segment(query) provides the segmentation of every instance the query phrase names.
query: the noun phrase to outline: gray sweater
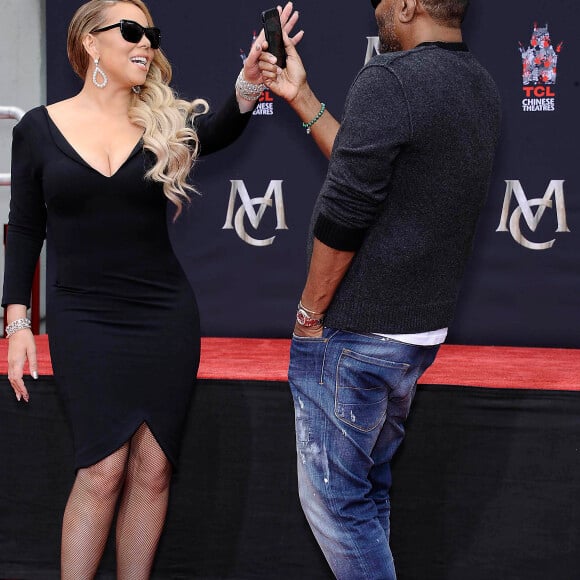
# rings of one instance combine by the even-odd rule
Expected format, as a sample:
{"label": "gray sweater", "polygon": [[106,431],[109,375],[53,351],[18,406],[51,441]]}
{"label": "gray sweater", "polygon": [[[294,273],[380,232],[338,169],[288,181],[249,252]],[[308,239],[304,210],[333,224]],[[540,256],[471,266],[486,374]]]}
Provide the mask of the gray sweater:
{"label": "gray sweater", "polygon": [[496,86],[487,72],[461,43],[426,43],[412,50],[376,56],[359,72],[348,94],[342,123],[335,142],[327,175],[313,213],[313,234],[326,245],[339,250],[357,251],[352,264],[341,283],[327,312],[326,324],[331,327],[360,332],[403,333],[423,332],[448,326],[454,313],[461,281],[472,244],[478,217],[486,198],[499,131],[500,105]]}

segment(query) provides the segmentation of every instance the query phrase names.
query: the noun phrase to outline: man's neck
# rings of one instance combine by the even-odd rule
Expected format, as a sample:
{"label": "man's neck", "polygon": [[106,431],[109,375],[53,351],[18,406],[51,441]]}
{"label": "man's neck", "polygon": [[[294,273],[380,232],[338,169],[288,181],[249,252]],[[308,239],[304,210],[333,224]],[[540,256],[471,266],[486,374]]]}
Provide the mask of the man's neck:
{"label": "man's neck", "polygon": [[461,29],[443,26],[431,22],[429,26],[420,26],[416,27],[412,34],[407,38],[403,45],[403,50],[409,50],[422,43],[432,42],[460,43],[463,41]]}

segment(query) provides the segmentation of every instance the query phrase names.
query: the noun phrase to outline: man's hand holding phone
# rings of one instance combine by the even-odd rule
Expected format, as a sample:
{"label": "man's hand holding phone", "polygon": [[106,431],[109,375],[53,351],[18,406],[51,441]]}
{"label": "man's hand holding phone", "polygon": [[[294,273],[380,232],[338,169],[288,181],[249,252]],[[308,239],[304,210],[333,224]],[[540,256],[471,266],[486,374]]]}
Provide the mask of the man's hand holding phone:
{"label": "man's hand holding phone", "polygon": [[280,14],[277,8],[272,8],[263,12],[261,16],[265,38],[268,45],[267,49],[269,53],[276,57],[276,65],[282,69],[286,68],[286,53],[281,25]]}
{"label": "man's hand holding phone", "polygon": [[306,73],[302,62],[294,46],[302,39],[304,33],[301,31],[291,38],[287,35],[298,17],[297,11],[291,14],[292,6],[289,2],[281,11],[279,8],[266,11],[262,13],[262,19],[271,20],[275,25],[276,19],[272,12],[278,12],[281,22],[281,28],[280,32],[282,45],[281,49],[276,36],[271,43],[267,40],[269,34],[265,25],[263,33],[269,45],[263,44],[264,48],[259,60],[259,65],[264,83],[278,95],[291,102],[295,99],[298,94],[304,90],[309,90],[306,81]]}
{"label": "man's hand holding phone", "polygon": [[[262,56],[265,49],[265,33],[263,28],[253,43],[250,53],[244,64],[244,79],[250,83],[259,84],[266,80],[262,75],[261,65],[259,67],[259,60]],[[283,32],[289,35],[298,21],[299,17],[298,12],[294,11],[292,2],[287,2],[282,9],[280,7],[273,9],[278,12],[281,28]],[[304,32],[300,31],[288,40],[293,45],[297,44],[302,39]]]}

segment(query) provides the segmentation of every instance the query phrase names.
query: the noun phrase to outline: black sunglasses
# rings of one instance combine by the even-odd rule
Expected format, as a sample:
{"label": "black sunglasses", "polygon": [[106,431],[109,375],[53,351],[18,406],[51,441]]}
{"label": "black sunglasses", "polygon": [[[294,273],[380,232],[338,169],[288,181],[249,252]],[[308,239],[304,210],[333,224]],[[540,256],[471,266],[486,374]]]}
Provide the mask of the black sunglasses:
{"label": "black sunglasses", "polygon": [[106,31],[118,27],[120,28],[121,34],[124,40],[131,43],[138,43],[142,38],[144,34],[148,39],[153,49],[158,49],[160,45],[161,30],[156,27],[151,27],[145,28],[135,21],[122,19],[118,23],[91,31],[94,33]]}

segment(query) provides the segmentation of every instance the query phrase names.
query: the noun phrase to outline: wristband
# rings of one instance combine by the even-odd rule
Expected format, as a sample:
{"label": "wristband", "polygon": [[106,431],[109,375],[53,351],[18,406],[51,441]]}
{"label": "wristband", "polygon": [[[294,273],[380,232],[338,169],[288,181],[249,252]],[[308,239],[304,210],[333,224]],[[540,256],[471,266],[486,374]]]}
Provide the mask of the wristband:
{"label": "wristband", "polygon": [[296,320],[297,324],[306,328],[320,327],[323,325],[324,315],[322,314],[317,314],[316,317],[311,316],[311,314],[299,304],[296,315]]}

